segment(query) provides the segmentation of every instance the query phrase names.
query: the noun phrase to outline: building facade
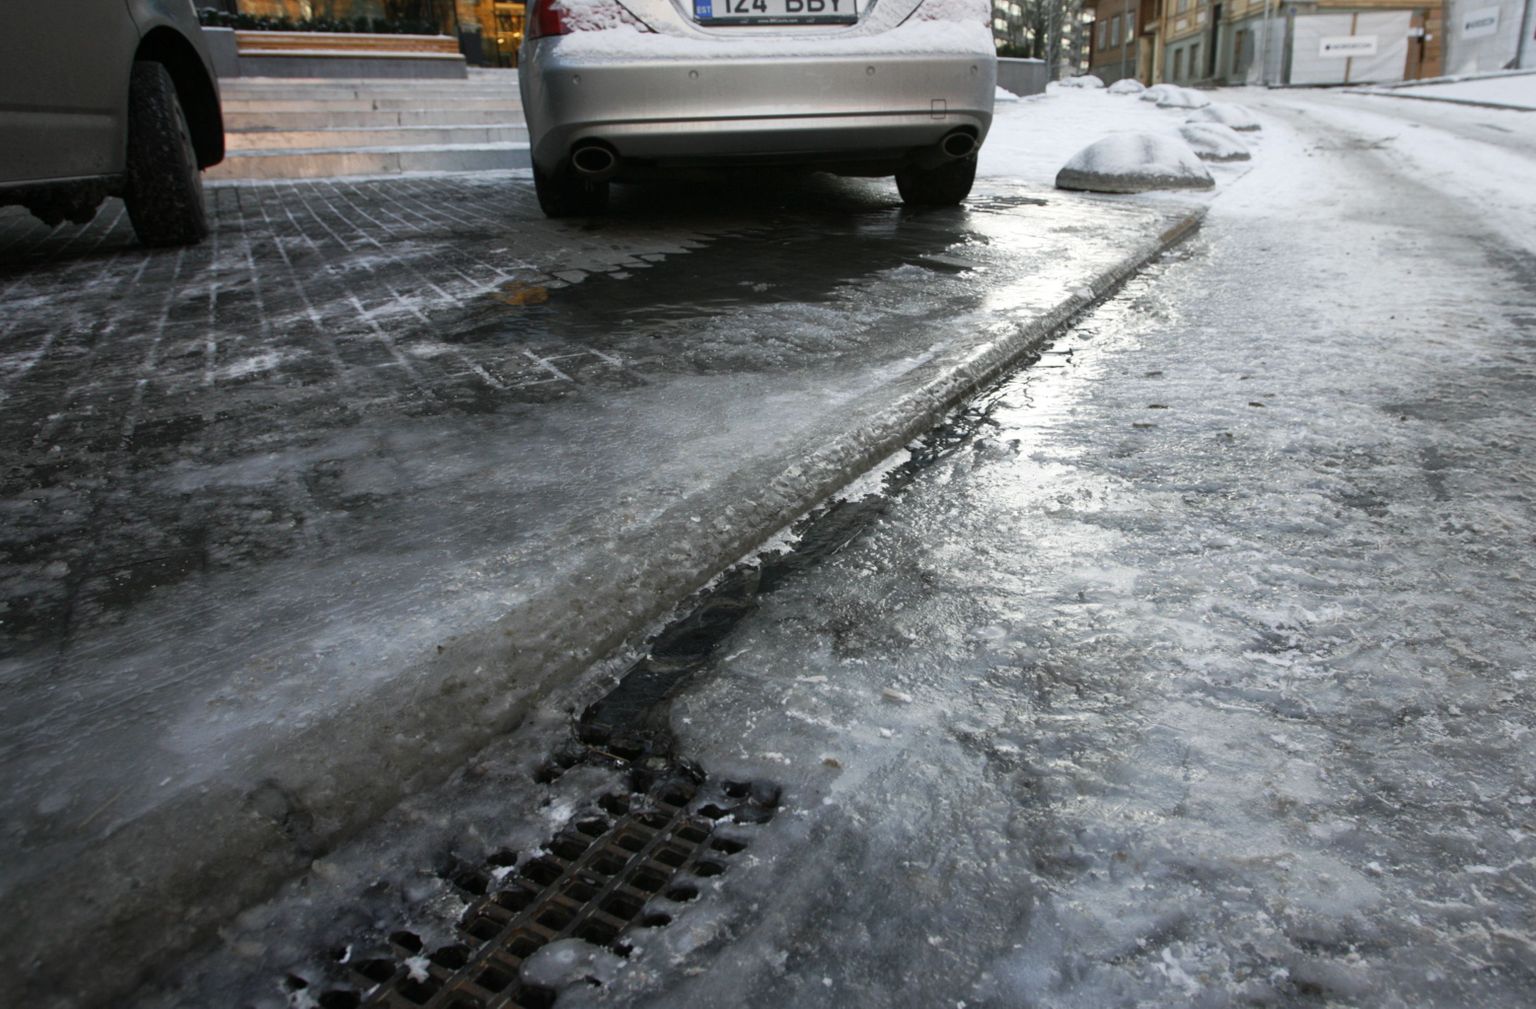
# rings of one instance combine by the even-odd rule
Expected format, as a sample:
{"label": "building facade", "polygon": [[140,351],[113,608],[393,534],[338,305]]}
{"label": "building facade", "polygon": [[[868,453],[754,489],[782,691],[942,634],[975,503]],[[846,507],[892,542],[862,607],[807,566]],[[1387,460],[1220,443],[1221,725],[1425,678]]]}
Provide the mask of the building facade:
{"label": "building facade", "polygon": [[425,30],[456,37],[467,60],[470,64],[508,67],[516,65],[516,55],[524,34],[525,7],[522,0],[354,0],[212,0],[212,5],[226,11],[258,18],[285,19],[291,22],[320,21],[348,23],[361,19],[413,23]]}
{"label": "building facade", "polygon": [[458,26],[461,48],[469,62],[481,65],[511,67],[516,65],[518,49],[524,36],[526,8],[524,2],[507,2],[503,0],[457,0]]}
{"label": "building facade", "polygon": [[1100,0],[1089,29],[1090,54],[1088,71],[1109,84],[1126,77],[1151,84],[1158,0]]}
{"label": "building facade", "polygon": [[[1136,74],[1144,83],[1302,85],[1385,82],[1436,76],[1444,70],[1442,5],[1386,0],[1152,0],[1152,9],[1140,14],[1142,46]],[[1121,51],[1113,49],[1097,65],[1112,65]],[[1112,19],[1107,34],[1113,38]]]}
{"label": "building facade", "polygon": [[1445,36],[1446,72],[1453,74],[1467,74],[1510,69],[1536,69],[1536,0],[1446,0]]}

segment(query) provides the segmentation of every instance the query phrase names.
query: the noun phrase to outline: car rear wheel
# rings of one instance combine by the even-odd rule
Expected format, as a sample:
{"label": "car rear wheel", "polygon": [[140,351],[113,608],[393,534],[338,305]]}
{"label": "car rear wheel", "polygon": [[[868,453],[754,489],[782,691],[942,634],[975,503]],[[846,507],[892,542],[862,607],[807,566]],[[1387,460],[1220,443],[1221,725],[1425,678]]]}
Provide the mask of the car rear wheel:
{"label": "car rear wheel", "polygon": [[949,161],[932,168],[911,168],[898,171],[895,176],[897,187],[903,202],[909,205],[934,207],[958,205],[968,196],[973,185],[978,158],[974,155]]}
{"label": "car rear wheel", "polygon": [[598,215],[607,209],[609,197],[609,185],[607,181],[594,181],[578,174],[567,165],[554,173],[546,173],[535,164],[533,169],[535,189],[540,208],[550,218]]}
{"label": "car rear wheel", "polygon": [[207,236],[208,224],[203,198],[201,175],[187,122],[172,81],[164,66],[155,62],[136,62],[131,71],[126,172],[123,198],[135,233],[145,246],[171,246],[193,244]]}

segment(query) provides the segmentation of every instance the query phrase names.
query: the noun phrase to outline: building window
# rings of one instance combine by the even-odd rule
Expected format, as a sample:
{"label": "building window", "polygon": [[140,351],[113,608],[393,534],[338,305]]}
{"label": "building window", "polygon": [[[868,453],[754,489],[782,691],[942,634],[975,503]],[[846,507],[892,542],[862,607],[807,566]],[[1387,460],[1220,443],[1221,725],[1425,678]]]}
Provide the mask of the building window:
{"label": "building window", "polygon": [[1190,47],[1189,70],[1192,79],[1197,79],[1202,76],[1202,72],[1200,68],[1200,45],[1197,43]]}
{"label": "building window", "polygon": [[1135,33],[1135,20],[1136,16],[1134,12],[1126,13],[1126,28],[1125,41],[1128,44],[1134,41]]}
{"label": "building window", "polygon": [[1183,14],[1189,9],[1189,0],[1176,0],[1175,13]]}
{"label": "building window", "polygon": [[1120,25],[1121,19],[1119,14],[1112,16],[1110,31],[1110,46],[1118,46],[1120,38]]}
{"label": "building window", "polygon": [[1183,64],[1184,62],[1184,50],[1180,49],[1175,52],[1173,78],[1175,82],[1183,81],[1184,76]]}
{"label": "building window", "polygon": [[1097,39],[1096,46],[1101,51],[1107,48],[1107,34],[1108,22],[1102,21],[1098,23]]}

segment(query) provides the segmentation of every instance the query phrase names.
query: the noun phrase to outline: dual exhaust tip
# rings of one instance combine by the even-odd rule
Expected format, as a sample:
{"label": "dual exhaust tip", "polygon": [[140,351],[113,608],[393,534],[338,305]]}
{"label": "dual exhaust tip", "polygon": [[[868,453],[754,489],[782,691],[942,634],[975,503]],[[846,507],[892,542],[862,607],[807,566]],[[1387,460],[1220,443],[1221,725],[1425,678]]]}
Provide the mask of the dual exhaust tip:
{"label": "dual exhaust tip", "polygon": [[[586,141],[576,145],[571,151],[571,166],[577,174],[593,182],[606,181],[615,175],[621,167],[621,160],[613,148],[599,141]],[[945,135],[937,145],[920,151],[916,161],[925,167],[935,167],[940,164],[969,157],[976,152],[978,145],[974,134],[964,129],[956,129]]]}

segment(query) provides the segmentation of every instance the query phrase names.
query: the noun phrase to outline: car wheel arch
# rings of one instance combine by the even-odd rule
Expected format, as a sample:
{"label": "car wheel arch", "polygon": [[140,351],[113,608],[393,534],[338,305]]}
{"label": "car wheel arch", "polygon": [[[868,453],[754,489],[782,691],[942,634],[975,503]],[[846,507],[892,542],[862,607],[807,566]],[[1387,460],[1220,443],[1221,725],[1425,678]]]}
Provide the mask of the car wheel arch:
{"label": "car wheel arch", "polygon": [[207,168],[223,160],[225,149],[224,129],[217,89],[197,51],[185,37],[173,29],[164,26],[153,29],[144,36],[134,56],[134,60],[158,62],[165,67],[177,91],[177,97],[185,114],[200,168]]}

